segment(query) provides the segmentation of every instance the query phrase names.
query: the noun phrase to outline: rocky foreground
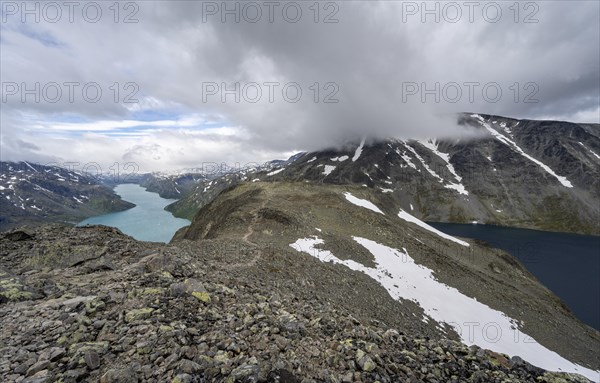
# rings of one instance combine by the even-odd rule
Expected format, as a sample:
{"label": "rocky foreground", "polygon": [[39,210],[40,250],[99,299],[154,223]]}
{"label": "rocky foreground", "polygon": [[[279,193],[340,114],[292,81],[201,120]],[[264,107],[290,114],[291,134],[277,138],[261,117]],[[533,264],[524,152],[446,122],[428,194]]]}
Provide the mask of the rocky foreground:
{"label": "rocky foreground", "polygon": [[[223,253],[223,244],[216,241],[202,247],[187,241],[170,245],[138,242],[114,229],[99,227],[74,228],[55,225],[28,231],[13,231],[0,236],[0,382],[11,382],[268,382],[588,382],[581,376],[546,372],[523,361],[439,337],[429,337],[372,319],[366,320],[311,292],[310,286],[301,294],[285,288],[274,290],[265,278],[250,278]],[[251,244],[240,242],[236,248],[237,260],[253,262],[253,250]]]}

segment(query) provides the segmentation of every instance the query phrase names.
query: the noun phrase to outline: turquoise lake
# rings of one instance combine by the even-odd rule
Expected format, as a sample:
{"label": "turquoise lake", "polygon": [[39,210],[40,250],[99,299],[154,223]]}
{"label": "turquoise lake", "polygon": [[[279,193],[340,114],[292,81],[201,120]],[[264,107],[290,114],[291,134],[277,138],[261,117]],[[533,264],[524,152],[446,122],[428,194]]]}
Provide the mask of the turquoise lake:
{"label": "turquoise lake", "polygon": [[114,188],[115,192],[124,200],[134,203],[137,206],[128,210],[89,218],[79,223],[78,226],[89,224],[110,226],[116,228],[138,240],[145,241],[162,242],[166,243],[169,242],[177,230],[190,224],[188,220],[174,217],[171,213],[164,210],[164,207],[176,200],[162,198],[156,193],[148,192],[142,187],[136,184],[121,184]]}

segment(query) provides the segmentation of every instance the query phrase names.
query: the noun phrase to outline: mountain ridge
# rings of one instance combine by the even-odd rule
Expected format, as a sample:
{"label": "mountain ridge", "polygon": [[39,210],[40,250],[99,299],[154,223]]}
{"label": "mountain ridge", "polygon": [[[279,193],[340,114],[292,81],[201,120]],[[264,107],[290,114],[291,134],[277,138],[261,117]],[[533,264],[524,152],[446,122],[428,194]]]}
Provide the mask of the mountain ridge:
{"label": "mountain ridge", "polygon": [[96,178],[86,174],[56,166],[49,166],[22,161],[17,163],[0,161],[0,230],[5,230],[26,224],[31,225],[37,225],[50,222],[70,222],[75,224],[86,218],[107,213],[126,210],[136,205],[123,200],[111,189],[103,184]]}
{"label": "mountain ridge", "polygon": [[600,235],[600,129],[600,125],[585,125],[547,121],[518,120],[495,116],[466,115],[461,115],[461,123],[470,125],[489,136],[475,140],[403,140],[395,139],[359,144],[345,150],[333,149],[302,154],[287,161],[273,171],[226,175],[198,184],[187,195],[165,208],[177,216],[190,219],[198,209],[232,184],[259,179],[263,181],[275,180],[306,181],[319,183],[364,185],[392,195],[396,198],[398,206],[406,210],[417,209],[413,212],[421,219],[429,221],[460,223],[479,223],[573,233]]}
{"label": "mountain ridge", "polygon": [[[548,343],[556,351],[564,341],[544,334],[581,331],[582,342],[590,335],[597,343],[600,339],[598,332],[575,319],[566,307],[544,287],[511,255],[488,248],[484,248],[471,241],[467,242],[445,236],[432,228],[424,229],[426,225],[415,218],[408,220],[406,212],[399,217],[393,198],[359,186],[343,185],[318,185],[301,182],[258,182],[243,184],[230,188],[200,210],[189,227],[180,229],[172,241],[233,240],[245,232],[253,243],[267,245],[270,253],[283,254],[288,247],[302,238],[318,238],[324,242],[310,251],[313,256],[320,251],[332,252],[323,260],[339,258],[348,262],[358,262],[366,267],[374,267],[373,255],[351,240],[352,237],[361,237],[398,249],[402,249],[420,265],[433,269],[437,280],[457,288],[465,294],[505,313],[517,321],[520,329],[537,340]],[[561,330],[557,321],[552,324],[553,329],[542,330],[548,317],[558,318],[565,315],[575,321]],[[534,308],[531,303],[548,301],[544,308]],[[513,325],[508,325],[502,333],[509,334]],[[550,314],[548,310],[566,310]],[[582,343],[575,342],[572,347],[578,348]],[[472,319],[478,318],[480,314],[473,313]],[[529,294],[540,289],[533,298]],[[375,306],[370,311],[379,312]],[[248,225],[256,225],[252,231]],[[349,291],[351,297],[357,291]],[[373,205],[381,210],[375,212]],[[539,312],[545,313],[541,319]],[[531,314],[522,315],[529,310]]]}

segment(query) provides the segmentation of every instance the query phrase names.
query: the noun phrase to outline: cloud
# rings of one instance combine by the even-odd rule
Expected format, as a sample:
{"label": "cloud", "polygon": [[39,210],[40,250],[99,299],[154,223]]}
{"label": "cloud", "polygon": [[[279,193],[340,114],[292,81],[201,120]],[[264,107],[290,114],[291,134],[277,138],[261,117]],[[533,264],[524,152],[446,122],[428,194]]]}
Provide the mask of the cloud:
{"label": "cloud", "polygon": [[109,131],[140,127],[183,127],[202,126],[204,120],[200,117],[194,116],[186,116],[185,118],[174,120],[138,121],[140,120],[123,120],[117,121],[103,120],[79,123],[53,123],[47,124],[39,123],[38,128],[45,130],[74,131]]}
{"label": "cloud", "polygon": [[[499,2],[502,17],[493,21],[495,8],[482,3],[470,13],[462,2],[461,17],[452,23],[453,11],[443,2],[427,2],[428,10],[439,8],[438,14],[422,12],[422,2],[353,2],[319,3],[318,15],[311,3],[299,3],[303,15],[295,22],[292,2],[277,3],[272,13],[257,1],[263,16],[256,22],[248,22],[256,10],[244,2],[227,2],[229,9],[239,8],[239,23],[235,14],[224,12],[222,2],[153,1],[137,3],[136,23],[114,22],[114,13],[106,7],[100,22],[88,23],[76,12],[74,21],[27,23],[25,28],[16,16],[2,24],[2,82],[36,84],[58,83],[63,96],[56,102],[23,102],[19,94],[6,97],[2,113],[3,159],[11,141],[35,142],[44,153],[62,157],[99,156],[106,162],[133,158],[148,167],[161,168],[192,167],[204,161],[247,161],[281,157],[297,150],[315,150],[367,137],[417,137],[466,135],[455,123],[455,113],[464,111],[504,115],[519,118],[553,118],[586,122],[598,122],[600,70],[599,2],[555,1],[520,4],[518,15],[509,3]],[[77,82],[72,101],[67,96],[67,83]],[[95,89],[101,89],[102,97],[96,102],[89,101]],[[132,13],[133,9],[121,9],[120,20]],[[98,132],[99,136],[81,136],[86,132]],[[21,155],[13,148],[11,159]],[[42,143],[39,139],[40,131],[46,132]],[[34,152],[23,151],[21,157]]]}

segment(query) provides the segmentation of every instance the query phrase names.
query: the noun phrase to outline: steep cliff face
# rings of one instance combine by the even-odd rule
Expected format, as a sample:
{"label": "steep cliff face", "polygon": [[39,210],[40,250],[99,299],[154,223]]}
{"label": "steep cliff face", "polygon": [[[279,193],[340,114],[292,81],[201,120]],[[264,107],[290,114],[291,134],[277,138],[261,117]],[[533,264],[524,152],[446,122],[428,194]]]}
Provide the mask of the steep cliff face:
{"label": "steep cliff face", "polygon": [[33,225],[50,222],[68,222],[75,223],[92,216],[129,209],[135,205],[121,199],[113,190],[102,184],[95,178],[77,172],[54,166],[46,166],[24,162],[17,163],[5,162],[0,162],[0,231],[26,224]]}
{"label": "steep cliff face", "polygon": [[[479,138],[467,140],[403,140],[395,139],[351,144],[344,148],[303,154],[273,170],[245,175],[247,179],[266,181],[291,180],[317,183],[359,185],[392,197],[398,207],[406,210],[423,220],[460,223],[474,222],[519,227],[600,235],[600,127],[596,125],[580,125],[565,122],[518,120],[494,116],[465,114],[461,118],[461,123],[470,125],[480,133]],[[206,185],[202,185],[168,208],[177,215],[189,217],[217,194],[205,194]],[[243,177],[232,178],[212,180],[211,189],[219,191],[232,184],[243,181]]]}

